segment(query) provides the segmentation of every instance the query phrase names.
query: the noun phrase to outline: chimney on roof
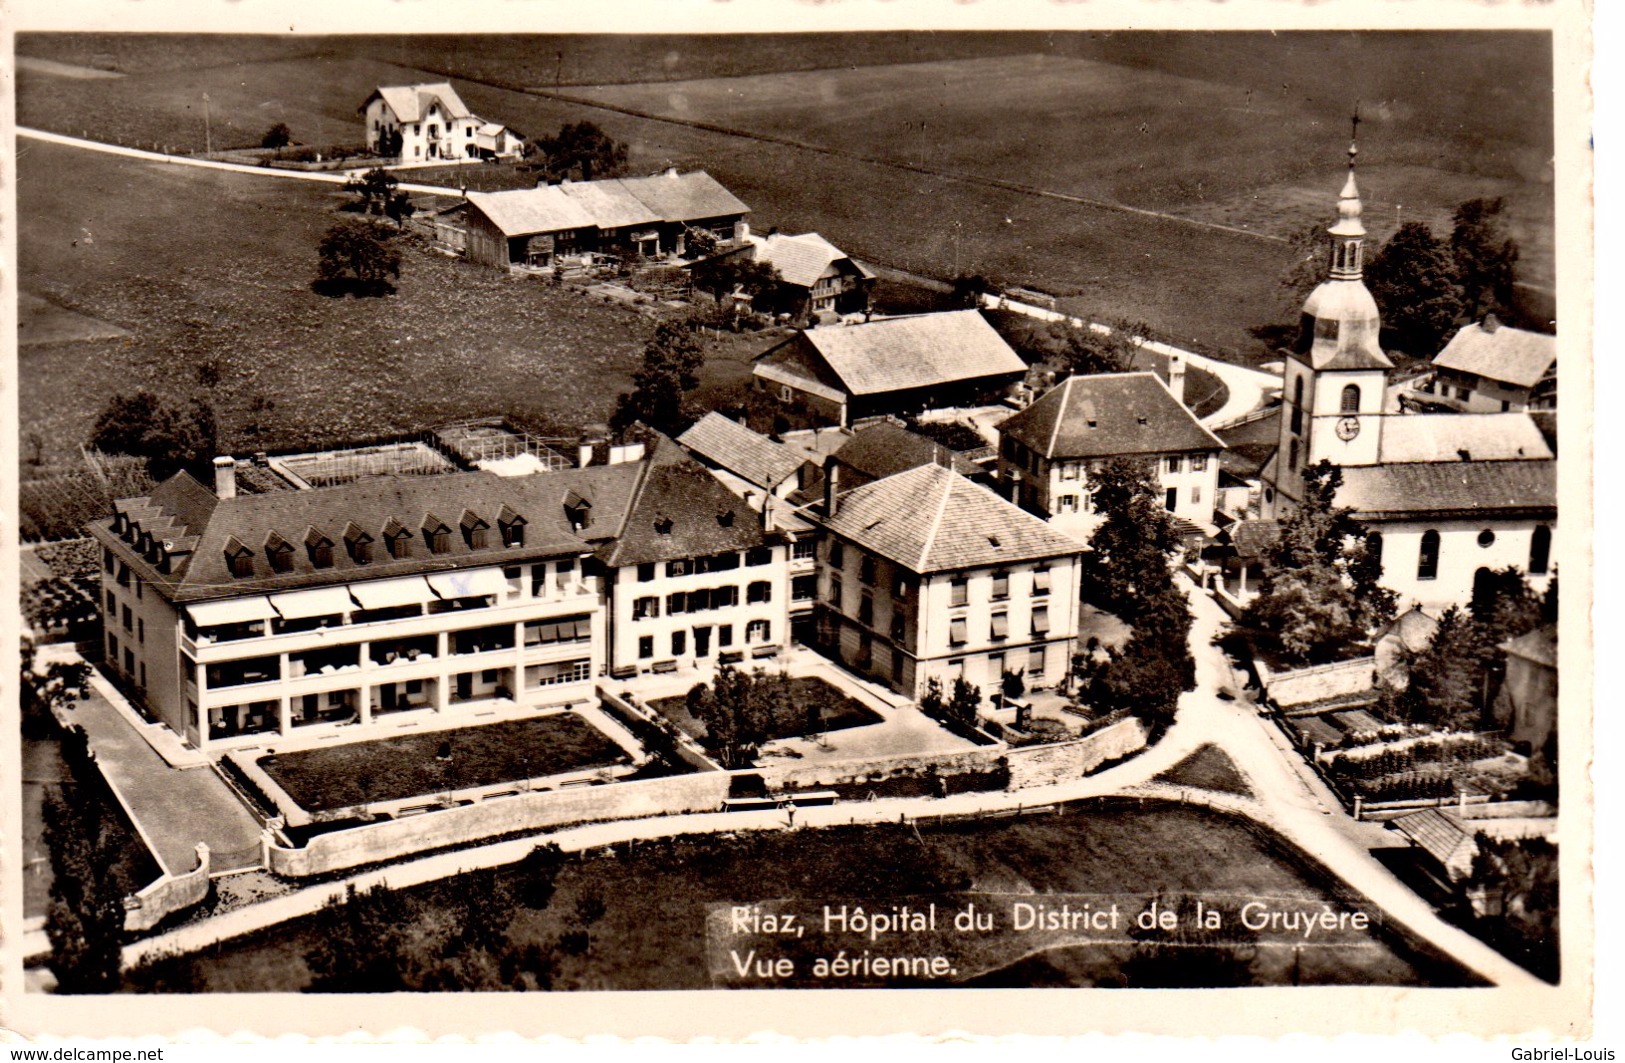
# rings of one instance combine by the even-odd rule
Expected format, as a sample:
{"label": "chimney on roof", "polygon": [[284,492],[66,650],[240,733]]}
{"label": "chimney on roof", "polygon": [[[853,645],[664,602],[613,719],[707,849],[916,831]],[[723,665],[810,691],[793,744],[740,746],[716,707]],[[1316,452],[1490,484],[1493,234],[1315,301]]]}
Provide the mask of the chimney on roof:
{"label": "chimney on roof", "polygon": [[236,487],[235,460],[230,456],[220,456],[215,458],[213,462],[215,473],[215,490],[218,498],[223,500],[235,498],[237,493]]}
{"label": "chimney on roof", "polygon": [[764,533],[775,533],[780,529],[776,511],[777,499],[769,492],[764,494],[762,509],[762,525]]}
{"label": "chimney on roof", "polygon": [[664,172],[664,176],[670,178],[677,178],[679,175],[678,169],[674,166],[670,166]]}
{"label": "chimney on roof", "polygon": [[1502,324],[1493,312],[1486,315],[1481,327],[1484,332],[1492,334],[1498,330]]}
{"label": "chimney on roof", "polygon": [[832,517],[836,515],[839,503],[838,498],[840,476],[838,459],[832,455],[825,459],[824,470],[825,479],[824,490],[824,508],[826,517]]}
{"label": "chimney on roof", "polygon": [[1169,377],[1168,384],[1170,390],[1174,396],[1181,404],[1185,404],[1185,363],[1182,353],[1172,352],[1169,357],[1168,370]]}

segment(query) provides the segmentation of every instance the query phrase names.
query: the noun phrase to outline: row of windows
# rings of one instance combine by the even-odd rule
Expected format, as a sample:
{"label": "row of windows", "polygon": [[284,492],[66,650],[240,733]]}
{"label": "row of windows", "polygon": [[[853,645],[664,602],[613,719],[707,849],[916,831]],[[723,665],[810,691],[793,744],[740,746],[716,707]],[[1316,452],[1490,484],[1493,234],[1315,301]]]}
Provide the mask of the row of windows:
{"label": "row of windows", "polygon": [[[737,570],[741,564],[741,554],[731,551],[711,556],[671,560],[664,563],[664,570],[666,578],[677,578],[698,574]],[[772,563],[772,548],[767,546],[749,548],[743,555],[743,564],[748,567],[758,567]],[[640,563],[637,568],[637,578],[639,582],[650,582],[657,578],[659,562]]]}
{"label": "row of windows", "polygon": [[[950,605],[955,607],[968,605],[968,577],[956,576],[950,580]],[[991,599],[995,601],[1008,599],[1010,595],[1010,574],[1006,572],[994,572],[991,581]],[[1032,594],[1037,595],[1048,594],[1051,586],[1050,568],[1040,567],[1032,570]]]}
{"label": "row of windows", "polygon": [[[1031,636],[1040,637],[1047,635],[1050,630],[1049,610],[1047,606],[1037,606],[1031,612]],[[1008,613],[1002,611],[991,614],[988,639],[996,641],[1009,638],[1009,620]],[[968,617],[955,617],[950,620],[949,641],[951,645],[963,645],[969,641]]]}
{"label": "row of windows", "polygon": [[[295,546],[273,532],[264,545],[266,558],[273,572],[283,574],[293,572]],[[393,520],[383,532],[385,547],[390,558],[397,560],[408,559],[414,555],[414,534]],[[313,569],[332,568],[335,560],[334,541],[313,529],[305,541],[306,554]],[[353,563],[366,566],[375,559],[374,539],[369,533],[353,527],[344,537],[346,551]],[[225,550],[227,567],[233,577],[246,578],[254,576],[254,551],[234,539]],[[489,525],[481,518],[466,514],[460,526],[463,539],[470,550],[486,549],[490,544]],[[430,555],[448,554],[451,548],[451,531],[444,523],[435,522],[424,526],[421,531],[425,547]],[[512,520],[499,521],[500,542],[506,547],[524,546],[524,518],[515,516]]]}
{"label": "row of windows", "polygon": [[[1209,458],[1207,454],[1194,454],[1189,456],[1189,471],[1198,473],[1206,471]],[[1178,474],[1183,471],[1185,458],[1180,455],[1170,455],[1166,460],[1167,473]]]}
{"label": "row of windows", "polygon": [[[720,587],[673,592],[667,595],[665,609],[667,615],[677,615],[732,607],[739,604],[739,587],[730,585]],[[633,620],[657,618],[661,615],[661,600],[654,596],[637,598],[633,604]],[[746,601],[753,604],[772,602],[772,584],[767,581],[754,581],[746,587]]]}
{"label": "row of windows", "polygon": [[[747,643],[763,643],[771,641],[771,622],[762,618],[748,622],[745,637]],[[669,634],[670,656],[679,657],[688,654],[689,630],[677,630]],[[715,646],[720,650],[728,649],[734,642],[734,628],[730,623],[715,627]],[[694,635],[696,656],[708,656],[711,650],[711,629],[695,629]],[[638,643],[638,658],[646,660],[655,657],[655,636],[640,636]]]}
{"label": "row of windows", "polygon": [[[1441,538],[1439,531],[1429,529],[1422,534],[1418,558],[1417,579],[1422,580],[1432,580],[1437,578],[1440,560]],[[1547,525],[1537,525],[1533,531],[1527,570],[1530,575],[1545,575],[1549,571],[1552,532]],[[1479,533],[1476,542],[1482,548],[1488,548],[1496,542],[1496,536],[1492,530],[1486,529]],[[1381,535],[1373,534],[1368,537],[1369,546],[1380,562],[1382,545]]]}

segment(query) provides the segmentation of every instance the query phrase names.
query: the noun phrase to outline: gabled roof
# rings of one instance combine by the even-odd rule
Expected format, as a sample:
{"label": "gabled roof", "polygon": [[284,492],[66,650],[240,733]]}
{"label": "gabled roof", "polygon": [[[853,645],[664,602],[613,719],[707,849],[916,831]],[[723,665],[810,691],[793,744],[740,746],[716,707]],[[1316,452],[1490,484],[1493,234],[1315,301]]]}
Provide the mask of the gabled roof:
{"label": "gabled roof", "polygon": [[1439,627],[1438,621],[1426,613],[1416,604],[1410,609],[1382,628],[1376,635],[1373,641],[1379,643],[1391,638],[1395,639],[1406,649],[1416,653],[1424,650],[1432,641]]}
{"label": "gabled roof", "polygon": [[1251,519],[1239,521],[1228,530],[1237,557],[1246,560],[1258,560],[1266,557],[1279,540],[1281,524],[1278,520]]}
{"label": "gabled roof", "polygon": [[834,453],[837,462],[873,481],[927,464],[944,465],[967,477],[980,474],[981,468],[958,452],[892,422],[882,421],[857,431]]}
{"label": "gabled roof", "polygon": [[1525,388],[1533,387],[1554,366],[1557,356],[1556,337],[1502,325],[1491,316],[1483,324],[1473,323],[1460,329],[1433,361],[1435,367],[1471,373],[1491,380]]}
{"label": "gabled roof", "polygon": [[662,216],[638,199],[623,181],[612,179],[586,182],[567,182],[556,187],[591,217],[598,228],[607,230],[630,226],[655,224],[663,220]]}
{"label": "gabled roof", "polygon": [[1470,870],[1473,857],[1478,850],[1476,840],[1456,818],[1438,809],[1427,809],[1397,817],[1390,823],[1420,848],[1432,856],[1449,871],[1453,879],[1463,877]]}
{"label": "gabled roof", "polygon": [[1337,505],[1353,508],[1358,519],[1417,519],[1500,514],[1556,515],[1556,462],[1552,460],[1527,461],[1463,461],[1344,467],[1343,483],[1336,496]]}
{"label": "gabled roof", "polygon": [[1552,454],[1538,426],[1525,412],[1475,414],[1406,414],[1385,416],[1382,427],[1380,461],[1386,463],[1523,460],[1551,459]]}
{"label": "gabled roof", "polygon": [[437,99],[451,118],[467,118],[471,113],[448,81],[404,86],[382,86],[376,89],[360,107],[363,112],[375,97],[381,97],[400,122],[419,122]]}
{"label": "gabled roof", "polygon": [[976,309],[881,319],[859,324],[819,328],[800,333],[791,343],[812,350],[839,380],[849,395],[865,395],[928,387],[989,377],[1022,375],[1027,366]]}
{"label": "gabled roof", "polygon": [[1506,642],[1499,644],[1498,648],[1508,655],[1513,656],[1555,669],[1558,664],[1558,630],[1556,624],[1549,624]]}
{"label": "gabled roof", "polygon": [[[172,601],[186,602],[377,578],[588,552],[617,531],[641,469],[637,462],[513,478],[483,472],[370,478],[339,486],[220,499],[183,472],[162,483],[148,498],[119,500],[114,507],[141,519],[143,529],[160,526],[173,532],[163,537],[194,547],[191,556],[166,574],[133,553],[105,519],[91,526],[92,535],[122,552],[144,580]],[[409,558],[383,557],[361,566],[343,551],[336,551],[332,568],[315,569],[306,550],[295,549],[291,572],[275,573],[261,548],[274,534],[289,543],[308,545],[341,541],[350,526],[377,538],[401,525],[417,537],[423,528],[463,518],[466,513],[494,525],[505,506],[526,519],[525,544],[506,548],[496,536],[487,548],[473,549],[461,535],[450,535],[448,553],[432,555],[420,540]],[[571,490],[594,500],[593,524],[577,533],[566,519],[562,500]],[[226,566],[226,546],[234,542],[254,552],[252,576],[233,577]]]}
{"label": "gabled roof", "polygon": [[1146,371],[1069,377],[1028,406],[998,425],[1001,436],[1012,436],[1047,459],[1077,459],[1223,449],[1225,443],[1203,426],[1155,373]]}
{"label": "gabled roof", "polygon": [[766,237],[751,237],[755,260],[773,266],[785,282],[810,289],[833,263],[850,259],[846,254],[815,232],[799,235],[773,234]]}
{"label": "gabled roof", "polygon": [[819,518],[826,529],[873,553],[883,556],[916,573],[944,572],[1078,554],[1083,549],[1078,542],[1053,530],[1048,524],[940,465],[928,464],[870,483],[839,497],[836,515]]}
{"label": "gabled roof", "polygon": [[677,438],[680,444],[703,459],[739,476],[752,484],[767,489],[775,488],[795,474],[803,462],[801,457],[782,445],[713,410]]}
{"label": "gabled roof", "polygon": [[482,213],[508,237],[570,230],[595,228],[597,224],[593,216],[558,186],[545,186],[536,188],[491,193],[469,192],[467,196],[470,205]]}
{"label": "gabled roof", "polygon": [[662,437],[644,466],[636,491],[616,538],[599,551],[600,558],[611,567],[704,556],[761,545],[765,541],[760,519],[746,504],[697,461],[683,456],[671,441]]}
{"label": "gabled roof", "polygon": [[676,223],[749,213],[750,208],[703,170],[680,174],[669,171],[655,176],[622,179],[620,183],[629,192],[666,222]]}

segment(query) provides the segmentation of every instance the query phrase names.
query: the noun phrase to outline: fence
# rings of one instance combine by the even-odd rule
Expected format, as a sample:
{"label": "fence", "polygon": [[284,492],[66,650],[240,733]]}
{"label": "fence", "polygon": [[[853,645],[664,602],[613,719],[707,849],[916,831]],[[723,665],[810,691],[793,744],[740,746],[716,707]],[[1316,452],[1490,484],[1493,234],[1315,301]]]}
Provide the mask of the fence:
{"label": "fence", "polygon": [[169,915],[201,903],[207,896],[210,884],[210,850],[206,843],[196,844],[197,865],[193,870],[179,875],[165,874],[132,896],[124,899],[125,914],[124,927],[129,933],[149,930]]}
{"label": "fence", "polygon": [[547,792],[522,793],[470,805],[319,835],[299,849],[267,844],[267,867],[275,874],[296,878],[321,875],[359,866],[395,860],[409,855],[497,837],[578,823],[717,811],[728,794],[730,775],[721,771]]}

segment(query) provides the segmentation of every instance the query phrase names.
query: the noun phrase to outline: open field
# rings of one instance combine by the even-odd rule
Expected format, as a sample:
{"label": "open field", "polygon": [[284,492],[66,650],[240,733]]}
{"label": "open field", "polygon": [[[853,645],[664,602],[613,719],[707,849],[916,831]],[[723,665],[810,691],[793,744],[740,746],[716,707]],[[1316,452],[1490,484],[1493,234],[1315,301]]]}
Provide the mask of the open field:
{"label": "open field", "polygon": [[[1203,809],[1179,806],[1141,807],[1100,801],[1068,805],[1068,813],[920,828],[892,825],[692,837],[640,844],[633,854],[571,861],[559,874],[553,901],[541,912],[517,908],[508,924],[510,941],[549,946],[574,925],[579,898],[596,895],[604,901],[604,915],[590,927],[591,946],[578,956],[556,951],[555,989],[708,989],[705,924],[707,905],[772,898],[872,904],[958,891],[1005,893],[1173,893],[1273,895],[1331,900],[1335,895],[1303,857],[1274,836]],[[319,929],[309,918],[221,946],[205,955],[164,960],[128,976],[133,990],[287,991],[301,989],[310,977],[302,959]],[[1303,949],[1299,977],[1310,984],[1461,985],[1466,976],[1447,962],[1421,956],[1392,933],[1378,930],[1359,948]],[[1089,947],[1067,973],[1072,985],[1120,984],[1123,946]],[[1293,975],[1293,949],[1260,949],[1251,976],[1261,984],[1287,984]],[[414,892],[431,897],[431,910],[448,905],[459,887],[455,878]],[[995,972],[965,971],[964,981]]]}
{"label": "open field", "polygon": [[[575,713],[557,713],[537,718],[283,753],[260,759],[259,764],[303,809],[313,812],[372,802],[379,802],[586,770],[624,761],[625,751]],[[450,757],[443,761],[438,758],[442,746],[450,746]]]}
{"label": "open field", "polygon": [[1273,283],[1290,258],[1285,245],[1185,219],[1278,235],[1332,217],[1351,97],[1366,101],[1361,180],[1378,240],[1402,218],[1424,217],[1438,225],[1461,199],[1488,193],[1508,195],[1527,281],[1547,285],[1551,277],[1549,42],[1540,34],[1119,34],[831,35],[817,38],[456,38],[241,39],[244,62],[232,63],[229,39],[101,39],[30,36],[19,42],[23,54],[127,72],[122,80],[78,80],[23,71],[19,92],[19,119],[75,133],[108,100],[119,104],[114,133],[155,142],[190,132],[189,147],[201,147],[197,103],[216,78],[243,135],[262,131],[266,112],[297,102],[294,136],[306,142],[360,137],[353,109],[378,76],[452,77],[475,111],[534,135],[589,117],[629,144],[634,173],[671,165],[709,170],[755,208],[754,225],[819,231],[859,258],[932,276],[971,272],[1068,296],[1068,308],[1104,319],[1142,319],[1170,339],[1253,362],[1270,353],[1248,330],[1287,317]]}
{"label": "open field", "polygon": [[[562,429],[605,418],[654,326],[647,316],[566,290],[477,268],[407,244],[398,295],[375,300],[333,300],[311,293],[317,241],[346,197],[328,186],[148,163],[25,141],[19,158],[20,286],[55,305],[131,333],[124,340],[85,340],[22,348],[19,359],[23,438],[38,434],[43,461],[75,456],[108,398],[143,386],[173,400],[198,394],[215,406],[225,446],[238,450],[304,447],[407,431],[462,417],[500,415]],[[221,382],[200,388],[195,368],[206,360],[219,363]],[[275,402],[267,413],[250,410],[259,395]]]}

